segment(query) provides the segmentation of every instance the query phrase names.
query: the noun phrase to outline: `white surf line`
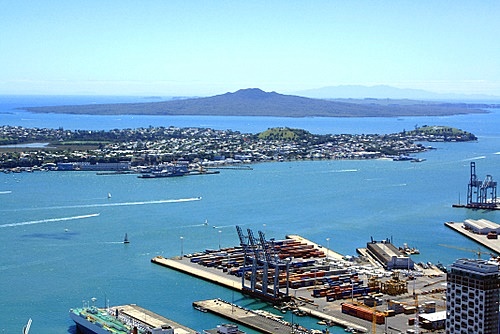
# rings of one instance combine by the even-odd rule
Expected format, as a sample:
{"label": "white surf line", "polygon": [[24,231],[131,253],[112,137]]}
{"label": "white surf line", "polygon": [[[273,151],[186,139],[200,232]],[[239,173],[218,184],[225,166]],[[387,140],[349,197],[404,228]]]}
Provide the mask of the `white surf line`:
{"label": "white surf line", "polygon": [[97,214],[92,214],[76,216],[69,217],[55,218],[46,219],[40,220],[30,221],[15,223],[6,224],[0,225],[0,228],[19,226],[28,225],[38,224],[52,222],[67,221],[81,219],[96,217],[100,215],[99,213],[95,213]]}

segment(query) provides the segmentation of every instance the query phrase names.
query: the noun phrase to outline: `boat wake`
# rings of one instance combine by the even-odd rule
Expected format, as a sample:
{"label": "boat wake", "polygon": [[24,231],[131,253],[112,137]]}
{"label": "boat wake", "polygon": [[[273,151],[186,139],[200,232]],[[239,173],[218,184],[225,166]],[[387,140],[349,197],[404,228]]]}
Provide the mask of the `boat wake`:
{"label": "boat wake", "polygon": [[331,172],[335,173],[339,173],[354,172],[358,172],[358,169],[342,169],[338,170],[334,170]]}
{"label": "boat wake", "polygon": [[480,156],[476,157],[464,159],[461,161],[469,161],[482,159],[486,159],[486,156]]}
{"label": "boat wake", "polygon": [[195,198],[173,199],[156,200],[148,201],[126,202],[109,203],[109,202],[105,203],[87,204],[78,205],[58,206],[47,207],[27,208],[23,210],[31,210],[54,209],[64,209],[87,208],[110,207],[126,206],[145,205],[155,204],[178,203],[196,201],[200,201],[202,197],[197,197]]}
{"label": "boat wake", "polygon": [[193,201],[197,201],[201,200],[201,197],[197,197],[195,198],[175,199],[155,200],[149,201],[127,202],[110,203],[94,204],[83,205],[69,206],[64,208],[84,208],[105,207],[123,206],[146,205],[155,204],[176,203],[189,202]]}
{"label": "boat wake", "polygon": [[0,194],[8,194],[12,193],[12,191],[0,191]]}
{"label": "boat wake", "polygon": [[11,227],[27,225],[31,225],[38,224],[53,222],[66,221],[81,219],[96,217],[100,215],[99,213],[95,213],[97,214],[92,214],[76,216],[69,217],[55,218],[46,219],[40,220],[30,221],[15,223],[6,224],[0,225],[0,228]]}
{"label": "boat wake", "polygon": [[215,225],[211,227],[215,229],[229,228],[233,228],[237,225],[227,225],[215,226]]}

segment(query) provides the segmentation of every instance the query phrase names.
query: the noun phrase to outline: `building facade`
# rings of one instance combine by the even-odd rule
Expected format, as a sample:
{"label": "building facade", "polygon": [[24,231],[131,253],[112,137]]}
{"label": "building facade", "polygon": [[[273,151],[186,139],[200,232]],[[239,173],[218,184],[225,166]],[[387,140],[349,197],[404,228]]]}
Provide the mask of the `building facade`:
{"label": "building facade", "polygon": [[487,261],[479,259],[459,259],[452,264],[447,276],[447,283],[446,306],[447,311],[446,330],[446,334],[453,334],[457,333],[464,334],[472,333],[481,334],[488,334],[499,333],[499,296],[500,290],[498,265],[488,263]]}

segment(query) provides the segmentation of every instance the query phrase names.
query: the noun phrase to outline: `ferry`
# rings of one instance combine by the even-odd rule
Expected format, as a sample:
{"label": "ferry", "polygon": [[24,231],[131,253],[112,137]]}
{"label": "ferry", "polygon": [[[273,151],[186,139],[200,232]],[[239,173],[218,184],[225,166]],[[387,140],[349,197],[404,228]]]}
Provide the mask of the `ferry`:
{"label": "ferry", "polygon": [[[178,332],[195,334],[197,332],[174,322],[159,315],[133,304],[120,306],[103,308],[98,308],[94,305],[84,305],[80,308],[70,309],[69,314],[70,318],[74,321],[79,332],[85,334],[108,334],[112,333],[117,334],[173,334]],[[91,300],[95,304],[95,297]]]}

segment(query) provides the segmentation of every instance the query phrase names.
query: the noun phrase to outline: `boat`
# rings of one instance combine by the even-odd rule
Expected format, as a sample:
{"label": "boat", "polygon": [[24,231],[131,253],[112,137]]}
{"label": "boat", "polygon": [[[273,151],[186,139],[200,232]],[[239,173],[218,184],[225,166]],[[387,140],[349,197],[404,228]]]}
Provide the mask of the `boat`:
{"label": "boat", "polygon": [[203,334],[245,334],[245,332],[240,330],[239,331],[238,325],[234,324],[222,324],[217,326],[217,328],[208,330],[203,330]]}
{"label": "boat", "polygon": [[129,241],[127,233],[126,232],[124,238],[123,243],[126,244],[130,243],[130,241]]}
{"label": "boat", "polygon": [[420,254],[420,250],[414,247],[409,247],[407,243],[404,243],[402,247],[399,247],[399,250],[407,255],[416,255]]}
{"label": "boat", "polygon": [[209,311],[207,309],[200,306],[194,306],[195,309],[201,312],[206,313]]}
{"label": "boat", "polygon": [[[90,306],[85,301],[83,307],[79,308],[70,309],[69,314],[70,318],[74,321],[79,332],[85,334],[128,334],[132,333],[137,334],[148,334],[152,333],[159,334],[173,334],[181,330],[186,333],[195,333],[197,332],[173,322],[159,315],[133,304],[113,307],[99,308],[94,305]],[[95,304],[95,298],[92,298],[92,304]]]}
{"label": "boat", "polygon": [[393,161],[410,161],[414,159],[415,158],[407,155],[405,155],[401,154],[401,155],[393,157]]}
{"label": "boat", "polygon": [[186,165],[162,165],[154,168],[149,172],[142,174],[137,177],[142,178],[154,178],[175,177],[180,177],[189,174],[189,171]]}
{"label": "boat", "polygon": [[23,334],[29,334],[30,327],[32,322],[32,319],[30,318],[27,323],[23,328]]}

